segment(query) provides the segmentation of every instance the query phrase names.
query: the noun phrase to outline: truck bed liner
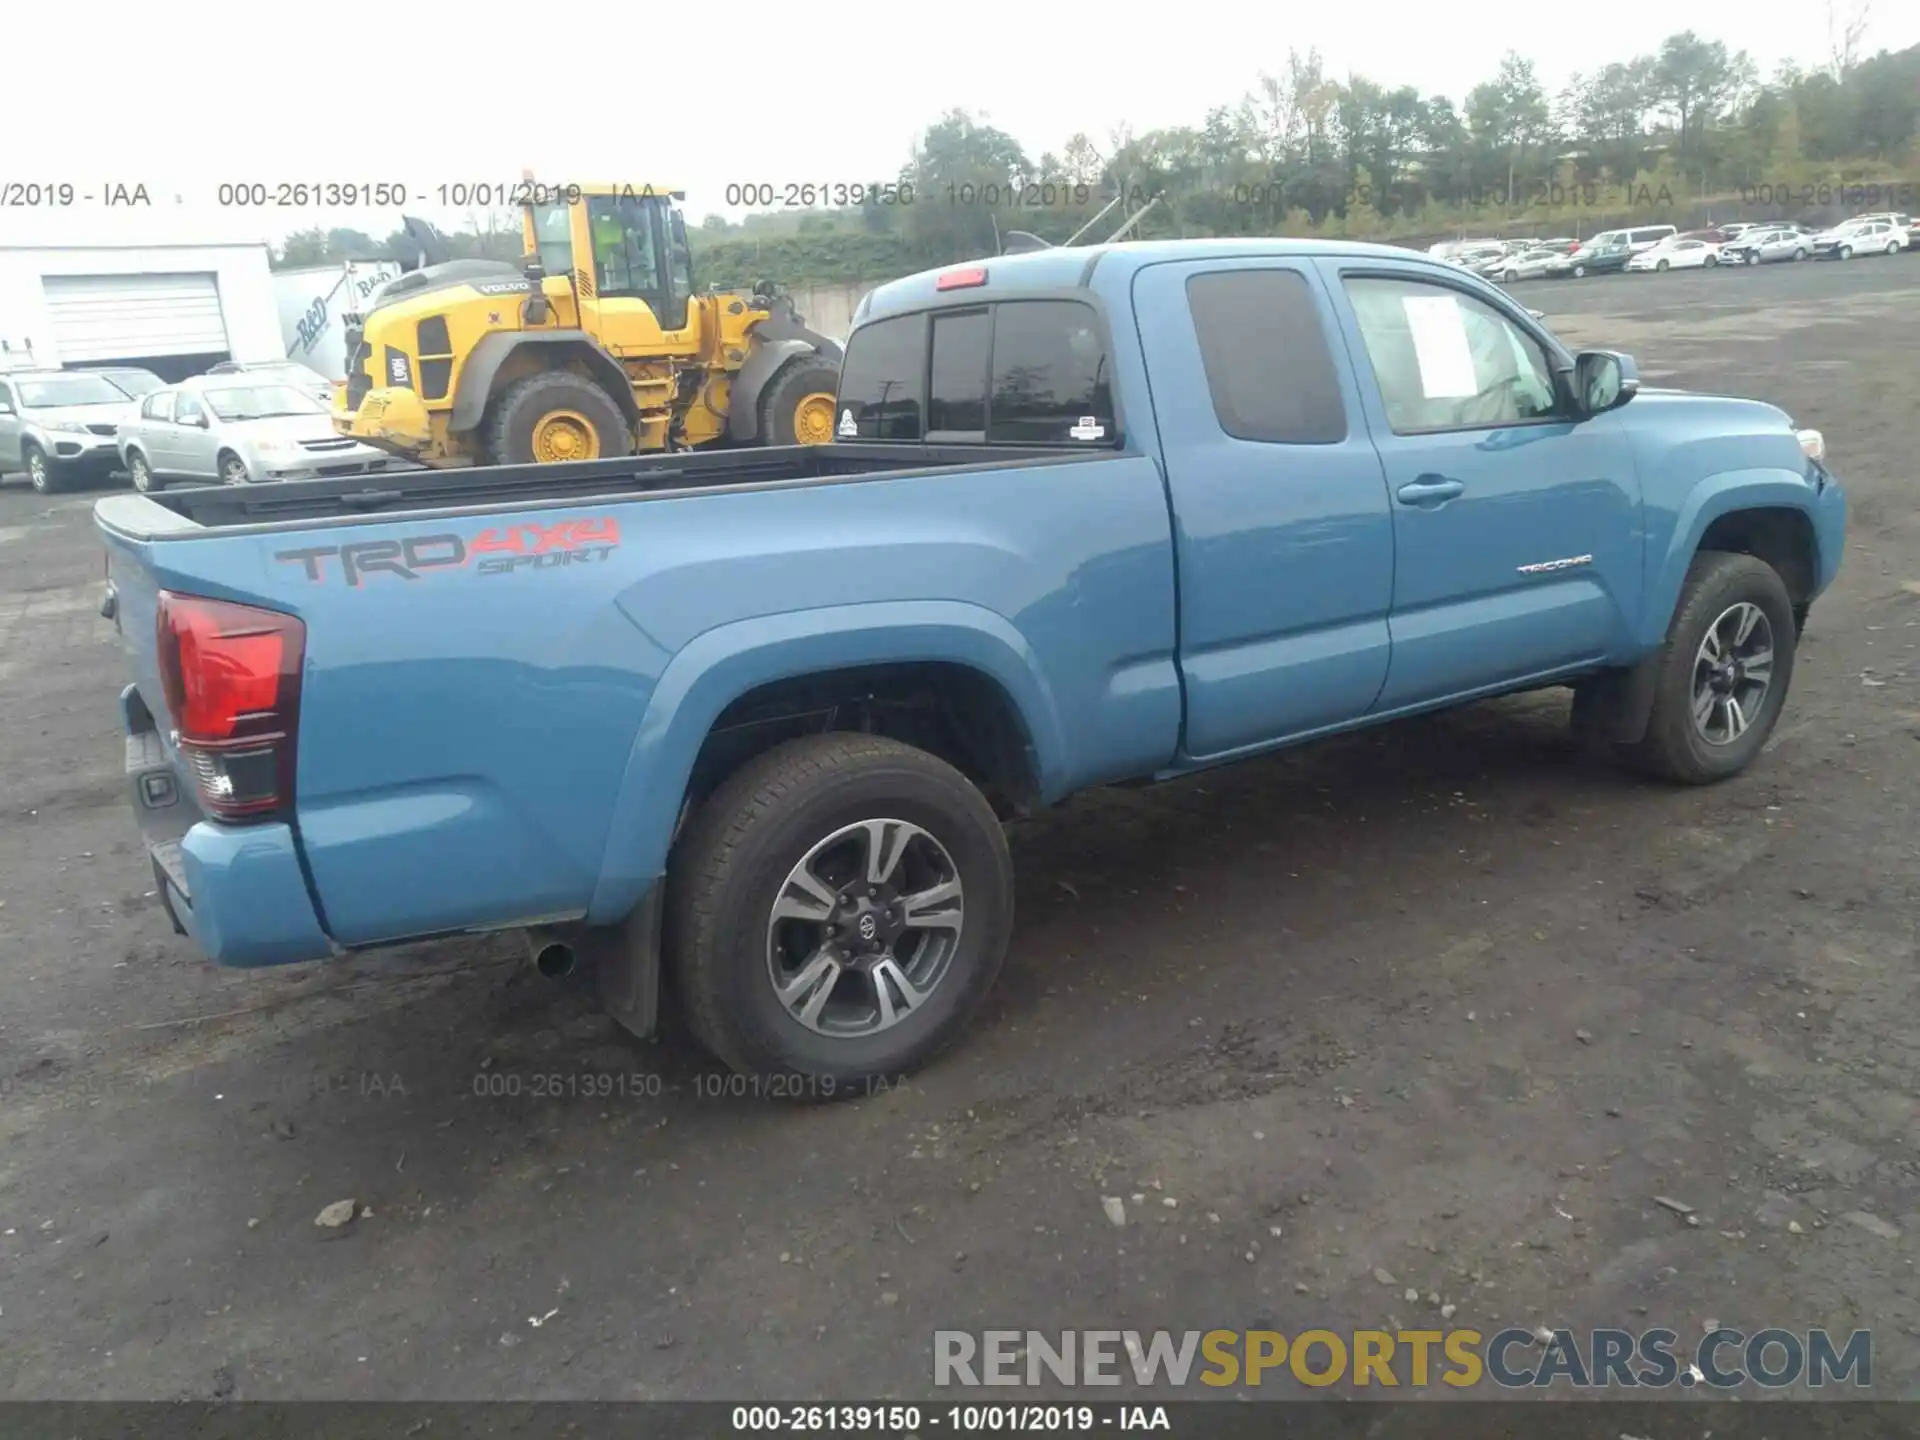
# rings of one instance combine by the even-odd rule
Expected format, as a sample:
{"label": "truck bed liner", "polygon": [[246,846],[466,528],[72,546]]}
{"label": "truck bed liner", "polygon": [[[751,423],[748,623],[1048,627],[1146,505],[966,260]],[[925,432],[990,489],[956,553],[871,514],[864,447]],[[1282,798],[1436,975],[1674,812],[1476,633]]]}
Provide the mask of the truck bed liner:
{"label": "truck bed liner", "polygon": [[209,486],[163,490],[145,497],[199,527],[215,529],[372,514],[553,503],[612,495],[831,480],[890,471],[913,473],[961,467],[1097,458],[1116,452],[1044,447],[862,443],[663,454],[588,461],[402,472],[237,486]]}

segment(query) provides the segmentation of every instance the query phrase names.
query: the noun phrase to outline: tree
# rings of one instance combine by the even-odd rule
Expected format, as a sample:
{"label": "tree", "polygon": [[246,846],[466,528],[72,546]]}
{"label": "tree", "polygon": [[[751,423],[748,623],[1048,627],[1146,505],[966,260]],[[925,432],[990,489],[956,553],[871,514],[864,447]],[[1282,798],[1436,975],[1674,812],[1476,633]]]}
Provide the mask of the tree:
{"label": "tree", "polygon": [[1695,144],[1708,122],[1734,100],[1751,75],[1751,64],[1743,53],[1731,57],[1722,41],[1706,42],[1689,30],[1668,38],[1662,45],[1651,71],[1652,98],[1675,120],[1678,152],[1684,157]]}

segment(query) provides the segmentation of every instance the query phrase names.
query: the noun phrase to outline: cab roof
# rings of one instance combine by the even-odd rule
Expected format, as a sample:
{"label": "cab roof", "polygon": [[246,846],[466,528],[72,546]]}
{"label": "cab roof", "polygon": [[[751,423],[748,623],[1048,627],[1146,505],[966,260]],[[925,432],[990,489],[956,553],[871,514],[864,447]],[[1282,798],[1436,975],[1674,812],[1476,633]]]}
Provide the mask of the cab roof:
{"label": "cab roof", "polygon": [[[1149,265],[1171,261],[1226,258],[1335,257],[1368,258],[1423,265],[1454,276],[1459,270],[1414,249],[1368,242],[1274,237],[1234,237],[1230,238],[1135,241],[1076,247],[1059,247],[964,261],[915,274],[876,287],[860,305],[855,324],[927,307],[936,301],[957,302],[1023,293],[1089,288],[1096,272],[1129,275]],[[939,277],[970,270],[985,270],[985,282],[960,289],[939,290]]]}

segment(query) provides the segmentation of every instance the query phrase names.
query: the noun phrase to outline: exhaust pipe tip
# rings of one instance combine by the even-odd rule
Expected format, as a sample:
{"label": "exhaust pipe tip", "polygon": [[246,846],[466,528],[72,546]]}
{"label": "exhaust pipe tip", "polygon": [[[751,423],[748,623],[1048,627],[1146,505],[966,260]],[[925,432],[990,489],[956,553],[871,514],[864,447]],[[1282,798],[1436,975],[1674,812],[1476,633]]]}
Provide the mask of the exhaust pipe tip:
{"label": "exhaust pipe tip", "polygon": [[536,971],[542,976],[551,980],[563,979],[574,973],[578,961],[572,945],[550,932],[530,931],[528,937],[529,952]]}

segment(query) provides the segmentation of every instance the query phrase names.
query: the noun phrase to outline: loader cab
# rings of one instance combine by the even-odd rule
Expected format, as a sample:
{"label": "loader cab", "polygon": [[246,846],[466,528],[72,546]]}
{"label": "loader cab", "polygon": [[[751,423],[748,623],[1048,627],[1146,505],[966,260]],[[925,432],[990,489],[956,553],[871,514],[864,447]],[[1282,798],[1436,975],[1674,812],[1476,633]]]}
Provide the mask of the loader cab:
{"label": "loader cab", "polygon": [[580,186],[557,203],[527,206],[523,222],[528,253],[537,253],[546,274],[570,277],[579,301],[582,325],[615,355],[639,358],[694,348],[698,337],[688,333],[694,283],[685,223],[674,192],[647,185]]}

